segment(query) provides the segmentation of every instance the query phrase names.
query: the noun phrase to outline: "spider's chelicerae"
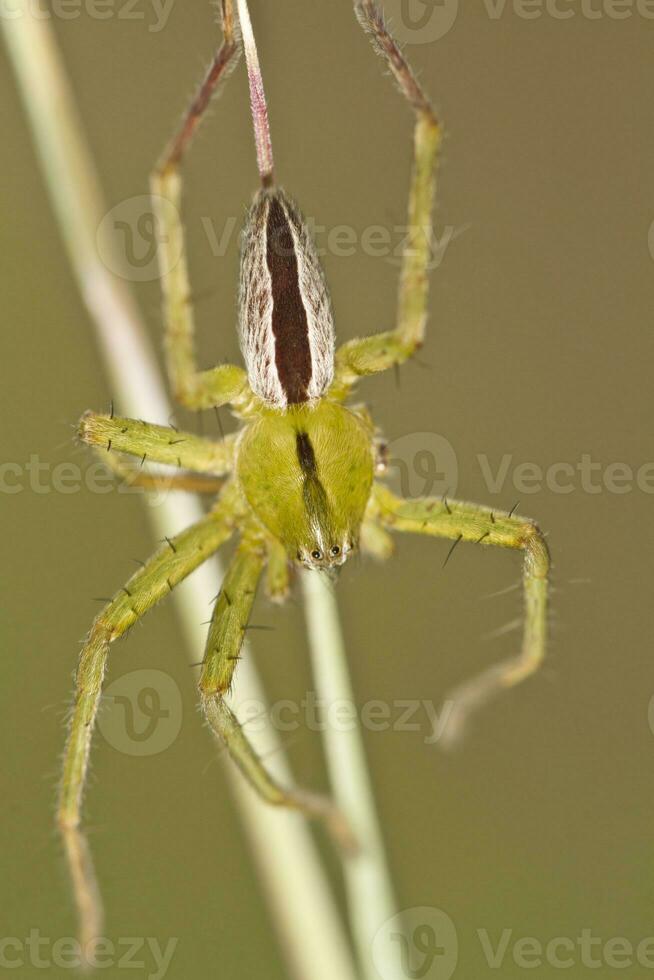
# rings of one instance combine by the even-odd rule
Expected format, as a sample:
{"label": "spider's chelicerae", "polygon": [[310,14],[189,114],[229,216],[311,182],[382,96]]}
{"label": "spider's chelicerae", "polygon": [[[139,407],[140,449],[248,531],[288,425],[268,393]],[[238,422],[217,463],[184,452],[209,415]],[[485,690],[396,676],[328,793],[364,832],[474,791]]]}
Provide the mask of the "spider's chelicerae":
{"label": "spider's chelicerae", "polygon": [[202,706],[211,729],[224,743],[246,777],[266,801],[326,818],[333,831],[344,831],[333,805],[321,796],[277,785],[255,752],[226,701],[261,575],[269,596],[281,600],[287,593],[292,562],[319,571],[341,566],[356,547],[384,558],[391,552],[390,531],[403,531],[524,551],[525,628],[521,651],[515,659],[492,669],[454,694],[457,727],[472,706],[533,672],[544,655],[549,558],[543,536],[533,521],[473,504],[438,498],[403,501],[375,478],[382,470],[376,434],[365,408],[345,405],[355,383],[362,377],[403,363],[421,346],[425,330],[432,203],[441,129],[430,103],[372,0],[354,2],[357,17],[415,115],[414,158],[408,213],[409,234],[402,263],[396,329],[346,343],[336,351],[328,289],[310,236],[297,206],[275,182],[264,92],[246,0],[236,0],[247,63],[260,183],[246,220],[240,272],[239,327],[245,368],[225,364],[201,372],[195,364],[193,315],[179,212],[181,160],[212,94],[238,61],[241,44],[232,0],[222,0],[223,41],[179,130],[152,178],[153,200],[161,227],[161,261],[168,370],[176,398],[190,410],[229,405],[243,424],[238,433],[219,442],[133,419],[87,413],[80,422],[80,439],[102,451],[120,475],[149,488],[158,487],[159,476],[126,466],[114,452],[177,466],[183,473],[164,479],[165,488],[217,491],[217,500],[205,518],[170,540],[119,590],[94,621],[80,657],[58,812],[80,904],[89,903],[83,887],[86,853],[77,830],[91,738],[110,644],[237,532],[239,540],[213,611],[199,685]]}

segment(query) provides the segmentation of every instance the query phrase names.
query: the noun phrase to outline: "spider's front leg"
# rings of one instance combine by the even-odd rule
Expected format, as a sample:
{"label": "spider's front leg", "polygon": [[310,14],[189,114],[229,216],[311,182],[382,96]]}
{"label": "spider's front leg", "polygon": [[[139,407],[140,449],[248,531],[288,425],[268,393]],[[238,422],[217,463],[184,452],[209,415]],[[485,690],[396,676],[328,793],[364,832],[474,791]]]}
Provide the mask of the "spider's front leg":
{"label": "spider's front leg", "polygon": [[373,0],[357,0],[354,5],[356,16],[377,52],[384,60],[415,115],[413,168],[408,209],[408,232],[403,254],[400,277],[396,326],[394,330],[347,342],[337,351],[336,372],[333,392],[336,397],[345,397],[357,378],[384,370],[409,358],[423,342],[425,330],[428,288],[428,272],[433,243],[431,218],[435,193],[436,164],[442,139],[442,128],[426,95],[395,40],[386,27],[382,10]]}
{"label": "spider's front leg", "polygon": [[86,444],[109,453],[116,452],[138,457],[144,463],[147,459],[151,462],[176,466],[181,469],[218,476],[230,474],[233,466],[235,436],[231,435],[218,442],[165,426],[161,426],[139,420],[95,413],[88,410],[81,418],[78,427],[79,438]]}
{"label": "spider's front leg", "polygon": [[444,741],[451,744],[460,737],[467,719],[474,710],[500,690],[515,685],[535,672],[543,660],[546,645],[548,584],[550,565],[549,552],[543,534],[533,521],[473,504],[434,498],[424,498],[409,501],[395,496],[386,487],[376,484],[371,511],[382,525],[394,531],[403,531],[491,546],[521,550],[524,554],[523,582],[525,606],[525,619],[522,648],[517,656],[484,672],[478,677],[456,689],[448,697],[454,704],[444,734]]}
{"label": "spider's front leg", "polygon": [[195,346],[195,331],[183,225],[180,217],[181,199],[181,184],[180,167],[183,156],[210,101],[220,84],[234,68],[240,55],[240,48],[234,29],[233,0],[222,0],[223,43],[217,52],[199,89],[161,161],[151,177],[153,207],[161,228],[159,255],[166,336],[167,367],[172,387],[178,400],[189,409],[202,409],[232,402],[249,391],[243,368],[227,364],[203,371],[197,369]]}
{"label": "spider's front leg", "polygon": [[99,704],[110,644],[123,635],[151,608],[219,548],[231,535],[237,501],[233,488],[227,488],[214,510],[198,523],[167,541],[143,568],[139,569],[96,617],[81,652],[76,674],[76,692],[64,757],[64,762],[57,814],[57,820],[63,839],[80,920],[80,937],[83,945],[101,934],[101,911],[92,865],[85,840],[79,829],[81,801],[86,778],[92,733]]}
{"label": "spider's front leg", "polygon": [[350,853],[356,850],[356,844],[346,819],[330,799],[298,788],[282,788],[264,766],[226,700],[230,688],[265,561],[263,541],[246,535],[235,554],[216,602],[207,640],[205,656],[199,686],[203,711],[213,732],[225,745],[238,767],[262,799],[269,804],[299,810],[307,816],[322,818],[339,847]]}

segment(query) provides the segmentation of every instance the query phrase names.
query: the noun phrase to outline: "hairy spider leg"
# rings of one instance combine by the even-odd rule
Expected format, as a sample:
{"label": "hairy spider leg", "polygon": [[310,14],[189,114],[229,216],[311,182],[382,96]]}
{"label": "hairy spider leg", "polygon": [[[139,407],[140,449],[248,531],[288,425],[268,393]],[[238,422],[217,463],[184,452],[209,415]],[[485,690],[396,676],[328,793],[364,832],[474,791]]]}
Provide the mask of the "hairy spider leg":
{"label": "hairy spider leg", "polygon": [[105,448],[95,450],[96,458],[106,466],[117,477],[118,481],[130,487],[158,493],[165,493],[169,491],[217,495],[226,483],[223,478],[191,473],[154,473],[124,462],[122,456],[107,452]]}
{"label": "hairy spider leg", "polygon": [[89,411],[82,416],[78,426],[78,436],[85,444],[107,451],[108,455],[115,452],[139,457],[143,463],[147,461],[175,466],[182,469],[216,477],[228,475],[233,470],[235,436],[228,436],[220,442],[212,441],[188,432],[181,432],[171,427],[161,426],[139,420],[100,414]]}
{"label": "hairy spider leg", "polygon": [[408,234],[403,252],[395,329],[349,341],[339,348],[336,357],[336,374],[332,392],[333,397],[345,398],[359,377],[383,371],[408,359],[423,343],[427,316],[428,272],[433,240],[431,219],[434,201],[438,155],[442,140],[442,128],[428,99],[414,73],[385,24],[383,12],[372,0],[361,0],[354,4],[355,14],[378,54],[382,57],[415,115],[413,166],[408,209]]}
{"label": "hairy spider leg", "polygon": [[221,546],[232,534],[235,499],[233,489],[224,494],[212,512],[195,525],[168,540],[126,583],[96,617],[81,651],[75,679],[75,698],[65,750],[57,813],[57,820],[66,851],[80,923],[80,937],[83,945],[101,934],[102,915],[90,853],[80,829],[80,807],[87,774],[91,741],[106,668],[110,644],[123,635],[149,610]]}
{"label": "hairy spider leg", "polygon": [[356,846],[346,821],[330,799],[299,789],[282,788],[266,769],[226,700],[231,686],[265,560],[264,544],[255,538],[246,538],[236,551],[216,602],[207,640],[205,656],[199,686],[203,711],[214,734],[227,748],[236,764],[254,789],[267,803],[299,810],[309,817],[318,817],[324,820],[337,844],[347,852],[354,851]]}
{"label": "hairy spider leg", "polygon": [[153,206],[160,230],[158,254],[160,266],[168,376],[177,400],[187,408],[196,410],[246,400],[249,393],[245,371],[240,367],[226,363],[205,371],[198,370],[195,347],[195,329],[183,226],[181,218],[181,182],[180,167],[185,152],[212,97],[237,64],[241,51],[235,24],[232,0],[221,0],[223,41],[179,128],[151,177],[151,187]]}
{"label": "hairy spider leg", "polygon": [[545,653],[547,626],[548,581],[550,569],[549,551],[543,534],[532,520],[469,503],[427,497],[409,501],[395,496],[384,486],[377,484],[374,489],[372,506],[381,524],[390,530],[408,532],[489,546],[520,550],[524,553],[523,582],[525,617],[522,647],[518,655],[485,671],[477,677],[451,692],[446,699],[454,704],[443,735],[444,745],[452,744],[460,738],[469,717],[476,709],[503,689],[513,686],[533,674],[541,664]]}

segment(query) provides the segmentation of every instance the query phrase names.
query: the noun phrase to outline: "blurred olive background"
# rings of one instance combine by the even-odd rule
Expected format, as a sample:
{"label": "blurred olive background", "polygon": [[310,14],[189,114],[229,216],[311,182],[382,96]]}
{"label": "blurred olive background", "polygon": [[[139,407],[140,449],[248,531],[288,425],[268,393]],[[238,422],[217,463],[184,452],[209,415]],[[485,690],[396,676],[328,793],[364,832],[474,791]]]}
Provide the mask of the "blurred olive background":
{"label": "blurred olive background", "polygon": [[[594,19],[570,2],[571,19],[519,17],[510,4],[495,18],[484,5],[461,4],[452,28],[434,41],[417,34],[407,50],[447,124],[435,234],[456,229],[433,280],[428,340],[417,362],[360,386],[389,440],[417,432],[446,436],[458,458],[458,496],[533,515],[548,532],[554,563],[551,640],[547,662],[538,676],[485,708],[460,751],[447,755],[426,741],[424,714],[418,731],[366,732],[366,742],[400,907],[435,906],[447,912],[458,930],[460,977],[523,976],[510,951],[519,937],[624,937],[635,944],[654,933],[654,740],[647,716],[654,685],[652,638],[652,496],[636,486],[635,472],[654,457],[651,435],[654,267],[647,240],[654,212],[651,58],[654,23],[637,13],[619,20],[597,0]],[[143,758],[118,752],[99,735],[95,741],[87,820],[107,909],[107,936],[180,937],[168,977],[282,978],[286,974],[214,745],[197,716],[193,678],[171,606],[166,603],[111,654],[110,681],[138,668],[161,668],[181,691],[185,721],[167,751]],[[91,597],[111,594],[154,546],[139,496],[32,490],[25,475],[21,492],[1,494],[3,803],[1,813],[0,934],[23,938],[34,928],[52,939],[75,933],[65,873],[52,822],[65,715],[79,642],[97,609]],[[363,229],[403,225],[410,163],[411,119],[355,23],[349,2],[251,1],[268,96],[278,177],[319,225],[353,227],[358,238],[351,254],[325,254],[340,339],[393,325],[397,265],[360,247]],[[10,69],[2,59],[1,221],[3,333],[0,379],[1,459],[25,467],[34,453],[51,470],[61,462],[91,463],[73,441],[73,423],[86,408],[107,409],[112,394],[49,207]],[[461,546],[443,569],[447,543],[406,537],[389,563],[351,562],[337,586],[358,701],[426,699],[438,708],[447,689],[515,650],[520,633],[487,636],[521,614],[519,592],[485,598],[519,580],[518,556]],[[165,24],[148,1],[116,2],[104,20],[84,11],[55,25],[110,206],[147,192],[147,175],[207,63],[217,34],[211,5],[173,3]],[[212,111],[186,167],[185,211],[204,365],[239,358],[235,327],[238,240],[233,232],[225,255],[214,255],[205,229],[240,221],[257,180],[242,64]],[[278,611],[259,598],[254,620],[277,629],[254,634],[253,651],[272,698],[302,699],[312,687],[299,600]],[[576,474],[570,493],[515,488],[514,469],[521,463],[577,465],[585,454],[601,465],[590,493]],[[318,735],[305,729],[287,739],[297,779],[318,788],[326,782]],[[158,283],[134,283],[152,338],[161,348]],[[513,936],[501,971],[490,970],[477,931],[498,942],[504,928]],[[602,487],[602,472],[614,462],[633,467],[631,488],[619,494]],[[502,489],[489,488],[478,455],[496,472],[505,453],[512,458]],[[201,422],[178,412],[178,423],[216,432],[211,413]],[[596,977],[616,974],[598,945]],[[552,962],[530,970],[533,977],[559,976]],[[634,962],[622,975],[641,978],[650,971]],[[28,965],[13,975],[42,976],[44,971]],[[573,976],[587,973],[577,950]]]}

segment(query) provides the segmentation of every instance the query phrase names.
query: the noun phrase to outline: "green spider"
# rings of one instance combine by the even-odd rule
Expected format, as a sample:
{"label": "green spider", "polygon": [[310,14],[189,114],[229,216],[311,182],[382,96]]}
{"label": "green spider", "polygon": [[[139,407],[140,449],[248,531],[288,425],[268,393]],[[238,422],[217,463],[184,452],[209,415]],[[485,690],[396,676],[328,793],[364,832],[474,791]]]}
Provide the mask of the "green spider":
{"label": "green spider", "polygon": [[[342,840],[347,830],[330,799],[278,785],[255,752],[226,701],[260,579],[265,570],[267,595],[280,600],[287,596],[292,563],[323,571],[341,566],[355,548],[386,558],[392,549],[389,531],[402,531],[523,551],[526,618],[521,653],[455,692],[456,715],[449,722],[460,728],[468,711],[497,690],[514,684],[534,671],[544,657],[549,556],[542,533],[531,520],[468,503],[432,498],[403,501],[374,477],[384,472],[378,437],[365,407],[344,405],[357,380],[403,363],[422,345],[425,330],[431,219],[441,127],[429,102],[372,0],[355,0],[355,13],[415,114],[414,159],[408,214],[410,231],[402,262],[396,327],[392,331],[349,341],[336,350],[328,291],[315,249],[299,210],[275,183],[265,97],[246,0],[236,0],[247,63],[260,183],[246,221],[240,273],[240,335],[246,370],[229,364],[200,372],[196,366],[193,316],[179,209],[181,195],[180,162],[212,94],[238,61],[241,44],[232,0],[222,0],[223,42],[172,143],[152,177],[153,200],[161,228],[161,262],[168,373],[180,404],[195,410],[228,405],[243,424],[238,433],[218,442],[137,420],[86,413],[78,430],[82,441],[101,450],[119,475],[143,487],[217,492],[217,501],[203,520],[171,539],[119,590],[94,621],[80,657],[57,814],[87,935],[93,932],[91,887],[85,869],[89,859],[78,828],[91,739],[110,645],[238,531],[239,541],[214,608],[199,684],[202,707],[210,727],[259,794],[270,804],[291,807],[322,818]],[[125,454],[179,467],[185,473],[163,478],[130,467],[112,453]]]}

